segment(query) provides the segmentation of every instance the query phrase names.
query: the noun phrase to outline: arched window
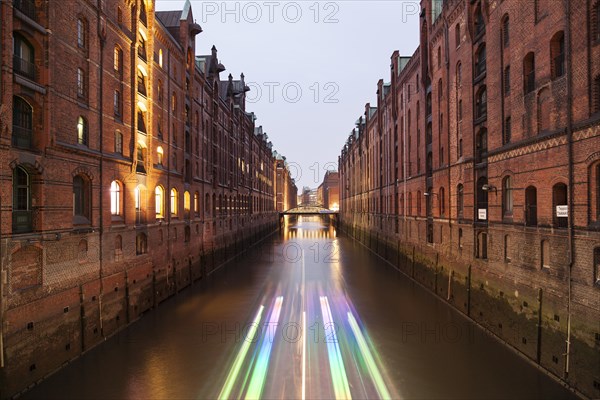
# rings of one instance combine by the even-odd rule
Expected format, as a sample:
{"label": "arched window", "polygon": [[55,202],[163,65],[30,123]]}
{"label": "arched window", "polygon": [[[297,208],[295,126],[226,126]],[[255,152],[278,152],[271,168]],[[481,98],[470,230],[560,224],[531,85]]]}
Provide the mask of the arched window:
{"label": "arched window", "polygon": [[37,70],[35,64],[35,55],[34,48],[28,40],[23,36],[16,32],[13,32],[13,68],[14,72],[33,80],[37,79]]}
{"label": "arched window", "polygon": [[487,114],[487,91],[485,86],[483,86],[479,88],[479,89],[476,96],[476,117],[478,118],[482,118],[486,116]]}
{"label": "arched window", "polygon": [[557,215],[561,215],[564,208],[568,206],[567,184],[562,183],[558,183],[553,186],[552,192],[553,206],[553,221],[554,227],[559,228],[567,228],[568,224],[568,217],[560,217]]}
{"label": "arched window", "polygon": [[80,17],[77,20],[77,41],[78,47],[82,49],[86,49],[88,44],[87,35],[87,22],[84,18]]}
{"label": "arched window", "polygon": [[538,96],[537,119],[538,133],[542,133],[551,129],[552,98],[549,89],[545,88],[540,91]]}
{"label": "arched window", "polygon": [[526,188],[525,195],[525,222],[527,226],[537,226],[537,190],[535,186],[530,186]]}
{"label": "arched window", "polygon": [[29,103],[21,97],[17,96],[13,96],[13,125],[12,142],[13,146],[21,148],[28,149],[32,147],[33,131],[33,109]]}
{"label": "arched window", "polygon": [[73,208],[74,224],[89,224],[90,214],[90,183],[88,179],[82,175],[78,175],[73,178]]}
{"label": "arched window", "polygon": [[533,52],[529,52],[525,57],[523,63],[523,91],[525,95],[535,90],[535,57]]}
{"label": "arched window", "polygon": [[17,166],[13,172],[13,193],[12,216],[12,229],[13,233],[20,233],[31,232],[33,228],[31,198],[31,185],[29,173],[24,168]]}
{"label": "arched window", "polygon": [[475,35],[477,35],[482,34],[485,30],[485,23],[481,9],[481,5],[478,5],[475,11],[474,19],[475,29]]}
{"label": "arched window", "polygon": [[138,51],[138,55],[142,60],[147,61],[146,41],[144,37],[141,34],[139,38]]}
{"label": "arched window", "polygon": [[479,232],[477,235],[477,258],[483,259],[487,259],[487,246],[488,236],[486,232]]}
{"label": "arched window", "polygon": [[200,207],[200,197],[199,192],[196,191],[194,194],[194,214],[199,217],[201,208]]}
{"label": "arched window", "polygon": [[147,237],[145,233],[141,232],[139,232],[136,236],[136,255],[140,255],[148,253],[147,252]]}
{"label": "arched window", "polygon": [[502,182],[502,203],[503,217],[512,217],[513,213],[513,196],[512,179],[510,176],[506,176]]}
{"label": "arched window", "polygon": [[505,15],[502,20],[502,37],[503,45],[504,47],[508,47],[510,41],[509,30],[509,16]]}
{"label": "arched window", "polygon": [[184,194],[184,218],[189,219],[190,215],[191,205],[191,197],[189,191],[185,191]]}
{"label": "arched window", "polygon": [[83,116],[79,116],[78,118],[77,127],[77,143],[81,145],[88,146],[88,126],[87,121]]}
{"label": "arched window", "polygon": [[457,211],[458,219],[462,219],[464,216],[464,188],[462,184],[457,185]]}
{"label": "arched window", "polygon": [[156,186],[155,191],[155,210],[156,218],[164,218],[164,206],[165,202],[164,195],[164,191],[163,187],[159,185],[160,186]]}
{"label": "arched window", "polygon": [[175,215],[175,217],[178,213],[178,193],[176,189],[172,187],[170,197],[170,208],[171,214]]}
{"label": "arched window", "polygon": [[118,181],[112,181],[110,187],[110,205],[111,215],[116,216],[120,216],[122,213],[122,205],[121,186]]}
{"label": "arched window", "polygon": [[476,54],[475,71],[475,76],[477,77],[481,75],[486,72],[486,47],[485,43],[484,43],[479,46],[479,47]]}
{"label": "arched window", "polygon": [[159,49],[159,55],[158,62],[160,67],[162,68],[163,66],[163,53],[162,49]]}
{"label": "arched window", "polygon": [[504,95],[506,96],[510,94],[510,66],[506,66],[504,70],[503,81],[503,85]]}
{"label": "arched window", "polygon": [[552,38],[550,42],[551,73],[552,79],[556,79],[562,77],[565,72],[565,49],[564,32],[559,30]]}

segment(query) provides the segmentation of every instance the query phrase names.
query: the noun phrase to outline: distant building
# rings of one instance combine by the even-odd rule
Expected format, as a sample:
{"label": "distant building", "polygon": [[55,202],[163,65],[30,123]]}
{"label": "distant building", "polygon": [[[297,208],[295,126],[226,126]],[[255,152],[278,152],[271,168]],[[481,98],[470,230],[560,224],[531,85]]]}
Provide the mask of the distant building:
{"label": "distant building", "polygon": [[317,190],[317,204],[325,208],[330,209],[335,211],[339,210],[339,173],[336,171],[327,171],[324,177],[323,181]]}
{"label": "distant building", "polygon": [[285,211],[297,207],[297,200],[298,196],[297,192],[297,188],[294,180],[291,176],[285,157],[275,152],[275,171],[276,175],[275,184],[275,200],[276,204],[275,206],[277,211]]}

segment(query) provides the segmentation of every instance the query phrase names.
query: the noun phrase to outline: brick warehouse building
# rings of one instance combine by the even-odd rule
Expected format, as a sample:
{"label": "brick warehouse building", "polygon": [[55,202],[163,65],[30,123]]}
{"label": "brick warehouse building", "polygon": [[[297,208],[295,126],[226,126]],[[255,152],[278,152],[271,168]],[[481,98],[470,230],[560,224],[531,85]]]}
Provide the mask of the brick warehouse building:
{"label": "brick warehouse building", "polygon": [[421,0],[420,45],[410,58],[392,53],[390,83],[378,82],[376,105],[368,104],[343,148],[339,161],[342,223],[345,230],[535,362],[589,397],[600,397],[600,2],[579,0]]}
{"label": "brick warehouse building", "polygon": [[256,123],[254,114],[245,111],[245,77],[220,79],[225,67],[219,62],[215,46],[209,55],[196,55],[196,37],[202,30],[194,21],[189,0],[181,11],[155,12],[151,0],[67,1],[12,0],[0,2],[1,25],[0,170],[1,177],[0,384],[0,397],[4,398],[18,392],[106,338],[182,288],[210,273],[213,269],[277,227],[274,192],[275,160],[271,142]]}
{"label": "brick warehouse building", "polygon": [[286,157],[274,152],[275,160],[275,167],[276,175],[274,192],[276,197],[276,210],[282,212],[297,207],[297,188],[295,184],[295,179],[293,178],[286,160]]}

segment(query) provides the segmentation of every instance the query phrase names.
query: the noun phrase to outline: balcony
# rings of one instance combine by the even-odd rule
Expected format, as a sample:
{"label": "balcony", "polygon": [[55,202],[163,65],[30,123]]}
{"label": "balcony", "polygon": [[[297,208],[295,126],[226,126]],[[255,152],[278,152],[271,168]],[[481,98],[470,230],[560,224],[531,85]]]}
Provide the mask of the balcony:
{"label": "balcony", "polygon": [[25,149],[30,149],[32,145],[32,129],[20,126],[14,125],[13,126],[12,141],[12,145],[15,147]]}
{"label": "balcony", "polygon": [[36,81],[38,73],[37,68],[35,64],[16,55],[13,55],[13,69],[15,73],[23,76],[31,80]]}
{"label": "balcony", "polygon": [[13,0],[13,7],[18,10],[26,16],[36,22],[38,22],[37,18],[37,14],[34,0]]}

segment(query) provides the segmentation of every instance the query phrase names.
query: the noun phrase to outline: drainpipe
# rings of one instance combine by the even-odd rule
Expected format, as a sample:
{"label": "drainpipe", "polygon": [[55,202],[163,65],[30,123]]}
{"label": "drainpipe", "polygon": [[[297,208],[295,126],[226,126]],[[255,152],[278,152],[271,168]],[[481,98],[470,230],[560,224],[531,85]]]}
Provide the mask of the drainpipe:
{"label": "drainpipe", "polygon": [[[4,319],[4,303],[3,299],[4,293],[3,294],[4,280],[4,273],[3,268],[4,264],[1,251],[2,247],[2,242],[0,239],[0,368],[4,368],[4,350],[3,341]],[[4,94],[2,77],[4,70],[4,64],[2,58],[2,42],[0,39],[0,93]],[[3,32],[4,12],[3,2],[0,2],[0,33],[2,37],[4,37]],[[0,226],[2,226],[2,219],[1,217],[2,213],[0,213]],[[4,162],[4,156],[0,160]],[[0,131],[2,128],[1,123],[0,125]],[[0,104],[2,100],[0,96]],[[1,198],[0,200],[0,206],[1,204]]]}
{"label": "drainpipe", "polygon": [[403,145],[403,186],[404,194],[403,209],[404,222],[406,222],[407,214],[407,202],[408,200],[406,195],[407,193],[407,158],[406,139],[407,134],[406,129],[407,124],[406,117],[406,108],[407,104],[406,91],[406,83],[403,83]]}
{"label": "drainpipe", "polygon": [[450,240],[450,246],[452,249],[452,240],[453,236],[452,223],[452,209],[451,205],[452,193],[451,166],[450,125],[451,120],[450,115],[450,71],[449,53],[450,49],[449,42],[449,25],[446,16],[444,16],[445,48],[445,60],[447,76],[446,81],[446,128],[448,132],[447,139],[448,137],[447,147],[448,179],[447,196],[444,200],[448,205],[447,214],[448,212],[448,221]]}
{"label": "drainpipe", "polygon": [[99,304],[100,330],[103,334],[102,302],[103,288],[103,215],[103,164],[104,160],[103,155],[103,100],[103,66],[105,39],[104,34],[102,31],[101,21],[102,11],[99,6],[97,13],[97,27],[100,45],[99,76],[99,109],[98,113],[100,146],[100,161],[99,176],[100,184],[99,207],[99,275],[101,291],[99,297]]}
{"label": "drainpipe", "polygon": [[564,378],[568,379],[570,363],[571,341],[571,317],[572,287],[572,270],[574,262],[574,223],[573,219],[574,215],[573,188],[574,179],[572,121],[572,94],[571,35],[571,5],[570,0],[565,0],[566,8],[566,27],[565,31],[566,53],[567,100],[567,135],[569,174],[568,213],[568,219],[569,225],[568,229],[569,261],[567,274],[568,278],[567,324],[567,332],[566,345]]}

